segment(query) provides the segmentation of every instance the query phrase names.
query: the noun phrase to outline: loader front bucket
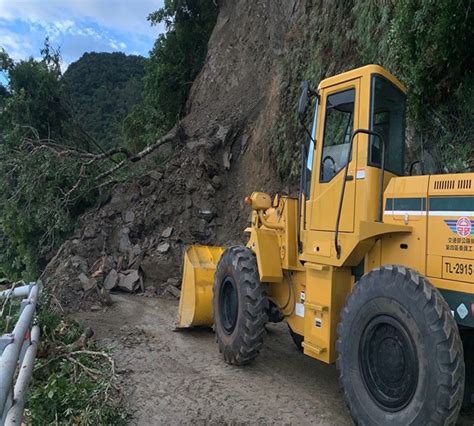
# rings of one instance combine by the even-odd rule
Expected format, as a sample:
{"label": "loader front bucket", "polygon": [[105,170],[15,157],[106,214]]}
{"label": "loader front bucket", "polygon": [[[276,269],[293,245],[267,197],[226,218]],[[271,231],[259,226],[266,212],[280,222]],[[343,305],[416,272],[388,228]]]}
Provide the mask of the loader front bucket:
{"label": "loader front bucket", "polygon": [[186,249],[184,257],[184,265],[178,316],[177,321],[176,328],[188,328],[194,326],[213,326],[212,298],[214,278],[214,274],[219,260],[224,250],[222,247],[210,246],[191,246]]}

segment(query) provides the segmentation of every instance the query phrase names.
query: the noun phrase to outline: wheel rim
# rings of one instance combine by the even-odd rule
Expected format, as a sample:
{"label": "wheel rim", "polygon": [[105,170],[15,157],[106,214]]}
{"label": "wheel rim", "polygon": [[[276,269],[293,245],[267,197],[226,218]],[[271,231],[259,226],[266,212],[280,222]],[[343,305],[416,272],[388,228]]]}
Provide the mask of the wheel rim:
{"label": "wheel rim", "polygon": [[364,381],[367,389],[375,402],[385,410],[390,411],[398,411],[404,408],[412,399],[417,387],[418,379],[418,360],[415,346],[411,337],[401,322],[390,316],[382,315],[374,318],[369,322],[364,331],[360,342],[359,353],[360,365]]}
{"label": "wheel rim", "polygon": [[238,300],[237,289],[234,280],[230,277],[226,277],[223,281],[220,288],[219,301],[219,311],[220,321],[224,330],[227,334],[231,334],[235,328],[237,320],[238,312]]}

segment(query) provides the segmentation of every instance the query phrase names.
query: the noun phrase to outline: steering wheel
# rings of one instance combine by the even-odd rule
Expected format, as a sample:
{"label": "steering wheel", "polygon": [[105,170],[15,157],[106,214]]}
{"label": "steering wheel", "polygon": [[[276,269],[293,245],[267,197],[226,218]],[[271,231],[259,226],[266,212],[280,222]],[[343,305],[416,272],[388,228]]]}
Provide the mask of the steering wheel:
{"label": "steering wheel", "polygon": [[327,160],[329,160],[332,162],[333,168],[333,174],[331,177],[335,175],[336,173],[337,164],[336,163],[333,157],[329,155],[327,155],[323,158],[322,165],[322,173],[323,180],[328,180],[330,179],[325,179],[324,173],[325,169],[325,165],[324,165]]}

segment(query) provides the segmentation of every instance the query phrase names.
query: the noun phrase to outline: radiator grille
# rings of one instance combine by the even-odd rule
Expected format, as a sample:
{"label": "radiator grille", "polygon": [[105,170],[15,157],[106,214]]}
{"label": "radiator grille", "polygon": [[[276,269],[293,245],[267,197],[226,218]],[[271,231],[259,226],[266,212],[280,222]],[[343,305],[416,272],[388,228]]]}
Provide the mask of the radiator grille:
{"label": "radiator grille", "polygon": [[467,179],[463,179],[458,181],[458,189],[471,189],[472,181],[473,180]]}
{"label": "radiator grille", "polygon": [[443,179],[445,180],[439,180],[435,181],[434,185],[434,189],[437,190],[450,190],[455,188],[455,181],[453,180],[449,180]]}

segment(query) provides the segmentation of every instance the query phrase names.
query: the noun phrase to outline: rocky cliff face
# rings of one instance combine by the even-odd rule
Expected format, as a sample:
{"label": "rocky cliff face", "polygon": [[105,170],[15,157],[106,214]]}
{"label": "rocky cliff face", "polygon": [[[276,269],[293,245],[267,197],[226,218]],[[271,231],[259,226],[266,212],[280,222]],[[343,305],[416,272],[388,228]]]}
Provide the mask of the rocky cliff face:
{"label": "rocky cliff face", "polygon": [[[243,198],[254,190],[289,192],[292,188],[289,179],[277,180],[277,167],[270,148],[274,146],[275,129],[282,115],[293,108],[288,99],[289,84],[304,77],[297,72],[288,78],[288,57],[301,47],[307,21],[307,2],[303,0],[242,0],[237,2],[226,0],[220,3],[220,13],[210,41],[206,63],[193,85],[188,103],[188,114],[179,124],[174,151],[164,166],[152,166],[149,173],[127,184],[116,187],[107,203],[97,210],[89,212],[80,219],[75,234],[65,242],[45,271],[44,278],[65,311],[88,306],[98,300],[108,303],[108,290],[119,287],[126,291],[134,291],[140,288],[149,294],[168,292],[177,295],[184,246],[195,243],[224,245],[244,241],[243,230],[247,224],[250,212],[243,204]],[[295,131],[289,142],[295,144],[299,134]]]}

